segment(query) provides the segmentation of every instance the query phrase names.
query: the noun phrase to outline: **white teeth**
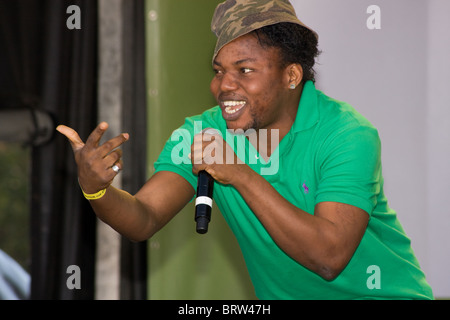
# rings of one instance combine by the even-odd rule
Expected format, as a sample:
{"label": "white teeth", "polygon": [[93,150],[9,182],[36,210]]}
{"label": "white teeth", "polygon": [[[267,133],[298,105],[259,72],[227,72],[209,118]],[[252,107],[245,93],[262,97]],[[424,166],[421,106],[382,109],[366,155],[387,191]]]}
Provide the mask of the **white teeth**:
{"label": "white teeth", "polygon": [[226,107],[225,110],[226,113],[231,114],[235,113],[237,110],[235,109],[230,108],[232,107]]}
{"label": "white teeth", "polygon": [[244,106],[246,102],[244,101],[223,101],[223,105],[225,106],[225,112],[229,114],[232,114],[236,112],[242,108]]}
{"label": "white teeth", "polygon": [[227,107],[228,106],[235,106],[243,104],[245,104],[245,101],[225,101],[224,100],[223,105]]}

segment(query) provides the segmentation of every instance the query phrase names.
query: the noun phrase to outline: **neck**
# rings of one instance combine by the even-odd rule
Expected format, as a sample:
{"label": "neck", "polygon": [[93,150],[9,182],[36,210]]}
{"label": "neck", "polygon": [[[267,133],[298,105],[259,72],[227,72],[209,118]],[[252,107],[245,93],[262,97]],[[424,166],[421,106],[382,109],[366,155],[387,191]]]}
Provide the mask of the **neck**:
{"label": "neck", "polygon": [[292,90],[292,94],[287,104],[286,103],[287,107],[284,111],[282,123],[278,128],[269,128],[263,131],[259,130],[256,130],[257,141],[253,141],[256,139],[249,139],[256,149],[260,155],[267,161],[270,157],[272,153],[277,147],[282,139],[287,135],[296,119],[298,108],[300,101],[303,89],[303,83],[294,90]]}

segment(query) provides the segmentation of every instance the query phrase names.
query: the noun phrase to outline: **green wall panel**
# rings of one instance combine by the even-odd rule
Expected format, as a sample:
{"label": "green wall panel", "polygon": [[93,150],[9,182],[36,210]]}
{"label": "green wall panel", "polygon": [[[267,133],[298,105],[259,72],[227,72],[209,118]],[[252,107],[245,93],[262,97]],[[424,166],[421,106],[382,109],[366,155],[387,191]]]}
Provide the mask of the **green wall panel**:
{"label": "green wall panel", "polygon": [[[215,41],[215,37],[210,30],[210,23],[215,6],[222,1],[214,0],[146,0],[146,30],[147,44],[146,49],[148,104],[149,175],[153,174],[153,164],[171,133],[184,122],[185,117],[200,113],[216,104],[209,90],[209,84],[213,75],[211,61]],[[241,252],[233,235],[216,206],[214,207],[208,234],[200,235],[195,232],[194,207],[192,203],[183,210],[162,230],[149,240],[149,299],[256,299]]]}

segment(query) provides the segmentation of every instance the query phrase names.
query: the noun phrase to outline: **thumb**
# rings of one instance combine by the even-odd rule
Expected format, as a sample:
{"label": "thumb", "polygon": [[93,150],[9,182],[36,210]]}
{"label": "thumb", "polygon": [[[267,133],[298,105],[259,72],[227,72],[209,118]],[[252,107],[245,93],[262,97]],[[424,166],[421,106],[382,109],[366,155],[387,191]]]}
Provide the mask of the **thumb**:
{"label": "thumb", "polygon": [[84,143],[79,136],[77,132],[73,129],[64,125],[60,125],[55,129],[59,132],[65,136],[66,136],[70,143],[74,152],[84,147]]}

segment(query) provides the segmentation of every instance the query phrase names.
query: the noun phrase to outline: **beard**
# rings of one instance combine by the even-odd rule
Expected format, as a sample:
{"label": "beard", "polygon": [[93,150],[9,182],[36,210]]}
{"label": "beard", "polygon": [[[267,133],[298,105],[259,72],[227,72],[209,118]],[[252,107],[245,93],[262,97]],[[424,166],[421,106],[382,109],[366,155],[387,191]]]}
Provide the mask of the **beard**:
{"label": "beard", "polygon": [[250,119],[247,124],[240,128],[230,128],[227,123],[227,129],[233,130],[237,132],[241,130],[244,132],[245,132],[252,129],[256,131],[260,130],[261,128],[261,121],[260,117],[254,110],[250,109]]}

